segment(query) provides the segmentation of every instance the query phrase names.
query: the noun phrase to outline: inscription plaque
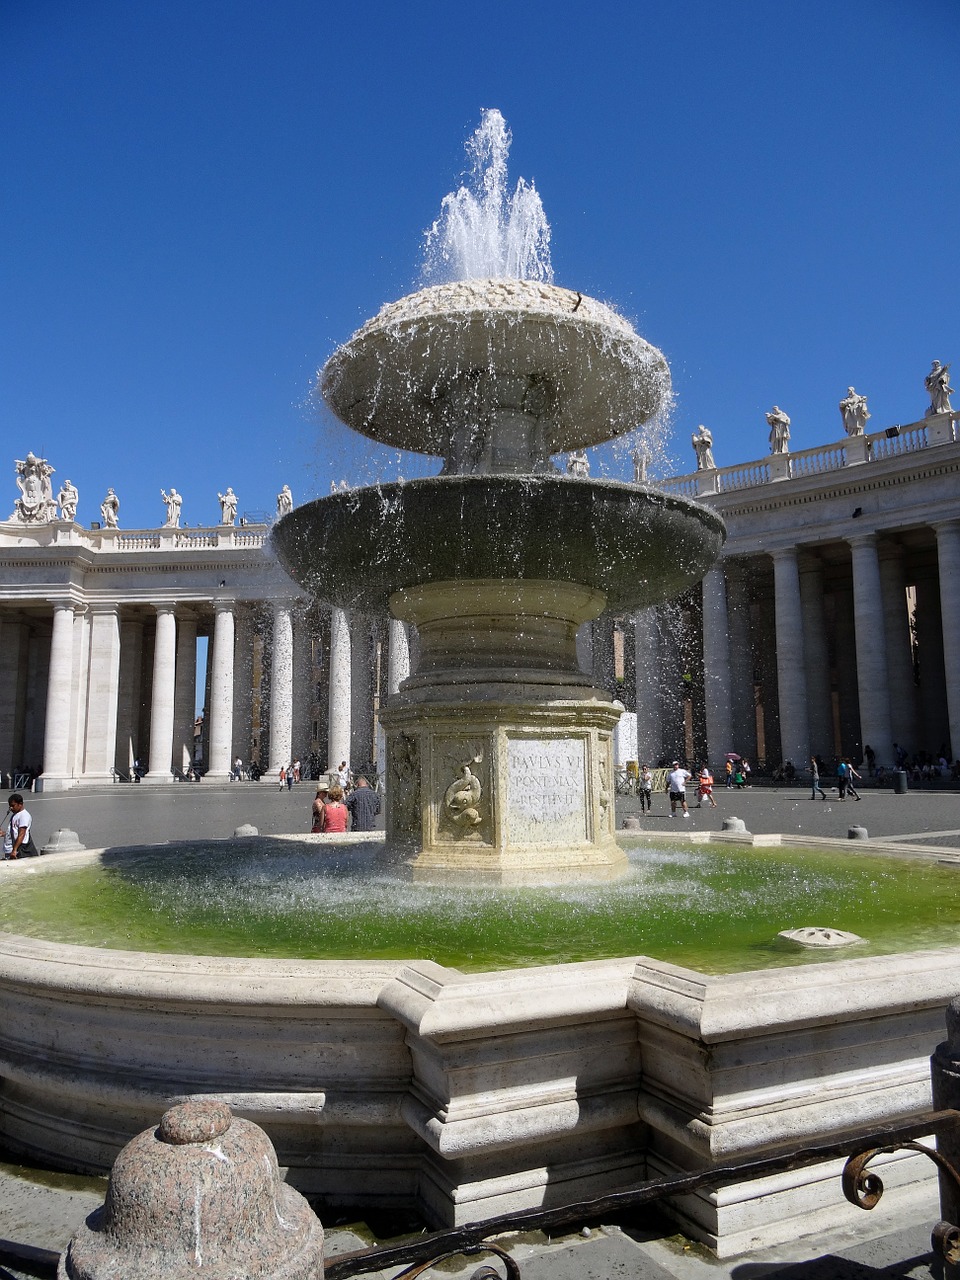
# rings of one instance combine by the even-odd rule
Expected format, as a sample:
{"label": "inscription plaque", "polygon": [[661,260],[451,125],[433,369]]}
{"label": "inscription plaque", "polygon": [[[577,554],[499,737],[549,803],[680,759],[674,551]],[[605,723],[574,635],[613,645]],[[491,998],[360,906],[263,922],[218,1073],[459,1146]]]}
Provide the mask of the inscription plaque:
{"label": "inscription plaque", "polygon": [[508,837],[510,843],[584,843],[587,839],[586,744],[583,739],[515,739],[507,743]]}

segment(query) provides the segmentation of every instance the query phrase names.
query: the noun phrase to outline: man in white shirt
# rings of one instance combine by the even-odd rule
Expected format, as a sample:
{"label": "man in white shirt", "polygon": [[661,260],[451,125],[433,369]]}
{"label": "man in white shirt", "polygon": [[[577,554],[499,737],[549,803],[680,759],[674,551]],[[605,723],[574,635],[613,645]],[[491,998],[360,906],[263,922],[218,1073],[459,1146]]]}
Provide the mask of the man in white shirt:
{"label": "man in white shirt", "polygon": [[678,761],[674,761],[671,771],[668,775],[668,783],[670,804],[671,810],[670,815],[671,819],[675,818],[677,806],[680,805],[684,819],[690,819],[685,796],[686,782],[692,778],[691,773],[681,767]]}
{"label": "man in white shirt", "polygon": [[8,799],[8,809],[9,819],[7,823],[3,842],[4,858],[14,860],[22,856],[33,855],[36,851],[32,845],[31,836],[32,817],[25,808],[22,794],[14,793]]}

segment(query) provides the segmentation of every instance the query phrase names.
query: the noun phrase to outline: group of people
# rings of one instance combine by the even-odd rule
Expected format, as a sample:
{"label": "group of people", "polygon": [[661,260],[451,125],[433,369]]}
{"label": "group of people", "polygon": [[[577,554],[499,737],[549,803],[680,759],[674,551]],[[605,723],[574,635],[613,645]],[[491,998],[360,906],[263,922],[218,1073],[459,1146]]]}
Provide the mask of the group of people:
{"label": "group of people", "polygon": [[[679,761],[673,761],[670,770],[667,774],[665,791],[669,798],[671,818],[675,817],[678,808],[685,818],[689,818],[686,794],[687,783],[693,780],[694,775],[680,765]],[[649,765],[643,764],[639,770],[636,783],[636,794],[640,800],[641,814],[651,812],[654,777]],[[702,807],[705,801],[710,807],[718,807],[713,793],[714,779],[709,767],[705,764],[696,772],[697,808]]]}
{"label": "group of people", "polygon": [[[381,806],[380,795],[370,787],[368,780],[363,775],[359,775],[348,795],[339,781],[331,786],[322,782],[318,786],[312,808],[312,833],[342,834],[348,831],[361,832],[374,831]],[[346,769],[345,761],[341,768]]]}
{"label": "group of people", "polygon": [[[853,782],[861,780],[862,776],[854,767],[850,759],[845,757],[839,760],[837,766],[838,799],[843,802],[849,793],[858,802],[861,798]],[[811,799],[816,800],[818,793],[824,802],[828,798],[820,783],[821,764],[817,756],[811,756],[809,769],[812,783]]]}

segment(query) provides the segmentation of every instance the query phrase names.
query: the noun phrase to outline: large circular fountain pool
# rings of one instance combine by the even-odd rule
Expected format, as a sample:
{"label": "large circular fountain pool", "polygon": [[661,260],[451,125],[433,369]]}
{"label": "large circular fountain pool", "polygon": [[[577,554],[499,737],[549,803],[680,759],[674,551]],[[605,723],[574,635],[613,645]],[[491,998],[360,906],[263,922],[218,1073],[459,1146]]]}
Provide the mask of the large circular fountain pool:
{"label": "large circular fountain pool", "polygon": [[[425,885],[381,864],[382,844],[304,846],[264,839],[254,843],[218,842],[107,851],[99,862],[71,869],[40,866],[8,880],[0,907],[0,929],[51,940],[121,949],[213,955],[360,959],[431,959],[448,966],[476,971],[643,954],[715,973],[956,944],[960,919],[955,867],[891,858],[797,849],[710,847],[631,850],[630,875],[614,884],[519,887]],[[796,950],[776,938],[781,929],[819,924],[852,931],[868,941],[834,952]]]}

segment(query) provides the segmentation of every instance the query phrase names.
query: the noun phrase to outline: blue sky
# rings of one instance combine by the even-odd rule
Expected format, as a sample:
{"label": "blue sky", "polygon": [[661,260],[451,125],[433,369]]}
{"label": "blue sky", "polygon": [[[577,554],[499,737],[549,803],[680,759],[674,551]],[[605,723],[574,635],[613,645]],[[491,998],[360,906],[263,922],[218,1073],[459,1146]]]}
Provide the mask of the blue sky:
{"label": "blue sky", "polygon": [[422,234],[464,168],[463,143],[485,107],[500,107],[514,132],[510,174],[535,180],[551,222],[556,281],[614,303],[669,357],[676,385],[675,470],[692,469],[689,434],[701,420],[712,428],[719,466],[767,453],[766,411],[775,400],[792,416],[795,449],[840,438],[839,400],[850,382],[870,397],[871,430],[922,417],[930,360],[954,361],[960,385],[958,86],[960,7],[954,0],[633,3],[355,3],[223,0],[6,0],[0,10],[0,86],[4,195],[0,212],[0,505],[14,506],[13,460],[33,448],[80,488],[80,520],[93,520],[108,483],[121,495],[123,528],[160,524],[160,487],[180,489],[186,524],[214,522],[217,490],[233,485],[243,511],[271,510],[284,481],[299,501],[328,492],[331,479],[413,474],[422,464],[368,444],[315,413],[308,401],[316,367],[371,313],[417,284]]}

